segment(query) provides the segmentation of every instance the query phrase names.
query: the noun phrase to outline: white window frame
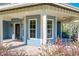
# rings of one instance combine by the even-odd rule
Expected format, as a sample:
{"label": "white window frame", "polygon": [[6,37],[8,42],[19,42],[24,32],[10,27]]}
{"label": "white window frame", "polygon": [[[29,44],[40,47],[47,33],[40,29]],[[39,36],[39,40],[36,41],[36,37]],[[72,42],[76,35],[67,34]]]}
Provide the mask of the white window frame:
{"label": "white window frame", "polygon": [[[28,19],[29,23],[28,21],[28,35],[30,40],[35,40],[37,37],[37,19]],[[36,33],[35,38],[31,38],[30,35],[30,22],[31,20],[35,20],[36,22],[36,32],[35,35]]]}
{"label": "white window frame", "polygon": [[[48,38],[48,36],[47,37],[47,39],[55,39],[54,38],[55,34],[54,36],[55,33],[54,31],[55,29],[55,22],[54,25],[54,29],[53,26],[54,19],[47,19],[47,21],[50,20],[52,21],[52,37],[50,38]],[[47,34],[48,35],[48,31],[47,33]],[[46,29],[48,30],[48,28]]]}

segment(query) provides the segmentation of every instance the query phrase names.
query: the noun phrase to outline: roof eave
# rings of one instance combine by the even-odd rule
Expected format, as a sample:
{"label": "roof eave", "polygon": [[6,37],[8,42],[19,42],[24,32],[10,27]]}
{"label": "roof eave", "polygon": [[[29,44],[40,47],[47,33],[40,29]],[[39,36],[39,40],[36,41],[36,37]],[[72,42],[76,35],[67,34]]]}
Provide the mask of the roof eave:
{"label": "roof eave", "polygon": [[[15,4],[3,7],[0,7],[0,11],[7,10],[11,9],[18,8],[26,6],[30,6],[35,5],[42,4],[44,3],[22,3],[20,4]],[[74,7],[66,3],[51,3],[62,7],[76,11],[78,11],[79,13],[79,8]]]}

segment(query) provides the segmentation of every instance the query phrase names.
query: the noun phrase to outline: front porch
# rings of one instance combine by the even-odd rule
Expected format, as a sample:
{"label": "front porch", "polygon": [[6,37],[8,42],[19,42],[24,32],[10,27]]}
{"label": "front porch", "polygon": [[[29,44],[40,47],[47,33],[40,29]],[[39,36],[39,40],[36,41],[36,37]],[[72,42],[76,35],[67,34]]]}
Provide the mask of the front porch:
{"label": "front porch", "polygon": [[[46,44],[47,43],[46,39],[47,41],[47,36],[49,38],[48,39],[50,39],[52,44],[54,44],[56,40],[56,29],[55,31],[56,26],[54,25],[56,25],[55,16],[50,16],[46,14],[41,14],[43,15],[33,15],[29,16],[31,15],[25,17],[24,19],[18,18],[14,18],[8,21],[7,20],[3,20],[3,42],[6,41],[19,40],[17,41],[23,42],[28,45],[39,46],[43,44]],[[51,28],[47,30],[47,25],[46,27],[47,24],[47,22],[49,27]],[[48,36],[47,35],[47,31],[49,31],[48,34],[49,32],[50,36]],[[15,26],[17,25],[21,25],[19,27]],[[43,39],[44,37],[44,41]],[[31,25],[32,24],[34,25]]]}

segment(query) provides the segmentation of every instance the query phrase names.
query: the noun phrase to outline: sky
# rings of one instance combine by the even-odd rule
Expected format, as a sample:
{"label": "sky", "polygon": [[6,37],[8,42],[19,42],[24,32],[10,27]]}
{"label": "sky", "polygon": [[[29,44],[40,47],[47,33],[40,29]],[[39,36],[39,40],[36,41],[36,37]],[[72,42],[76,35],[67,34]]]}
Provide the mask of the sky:
{"label": "sky", "polygon": [[79,8],[79,3],[68,3],[71,5]]}

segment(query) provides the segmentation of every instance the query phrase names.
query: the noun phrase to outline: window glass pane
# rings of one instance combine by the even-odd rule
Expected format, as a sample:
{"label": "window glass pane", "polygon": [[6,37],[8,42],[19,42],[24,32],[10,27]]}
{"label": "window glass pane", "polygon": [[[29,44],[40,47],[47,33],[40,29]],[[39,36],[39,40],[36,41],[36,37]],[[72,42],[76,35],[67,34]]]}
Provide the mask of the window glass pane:
{"label": "window glass pane", "polygon": [[52,28],[52,24],[48,24],[47,27],[48,28]]}
{"label": "window glass pane", "polygon": [[51,20],[47,20],[47,38],[51,38],[55,36],[53,36],[54,28],[54,22],[51,18]]}
{"label": "window glass pane", "polygon": [[51,33],[52,33],[52,30],[49,30],[46,32]]}
{"label": "window glass pane", "polygon": [[30,38],[35,38],[35,32],[36,34],[35,30],[30,30]]}
{"label": "window glass pane", "polygon": [[30,25],[30,28],[32,28],[32,25]]}
{"label": "window glass pane", "polygon": [[30,20],[30,38],[35,38],[36,36],[35,37],[36,33],[36,20]]}
{"label": "window glass pane", "polygon": [[32,24],[32,21],[30,19],[30,24]]}
{"label": "window glass pane", "polygon": [[47,24],[52,24],[52,20],[48,20]]}
{"label": "window glass pane", "polygon": [[32,19],[32,23],[35,24],[36,23],[34,19],[34,22]]}
{"label": "window glass pane", "polygon": [[36,26],[35,25],[31,25],[34,27],[31,28],[36,28]]}

